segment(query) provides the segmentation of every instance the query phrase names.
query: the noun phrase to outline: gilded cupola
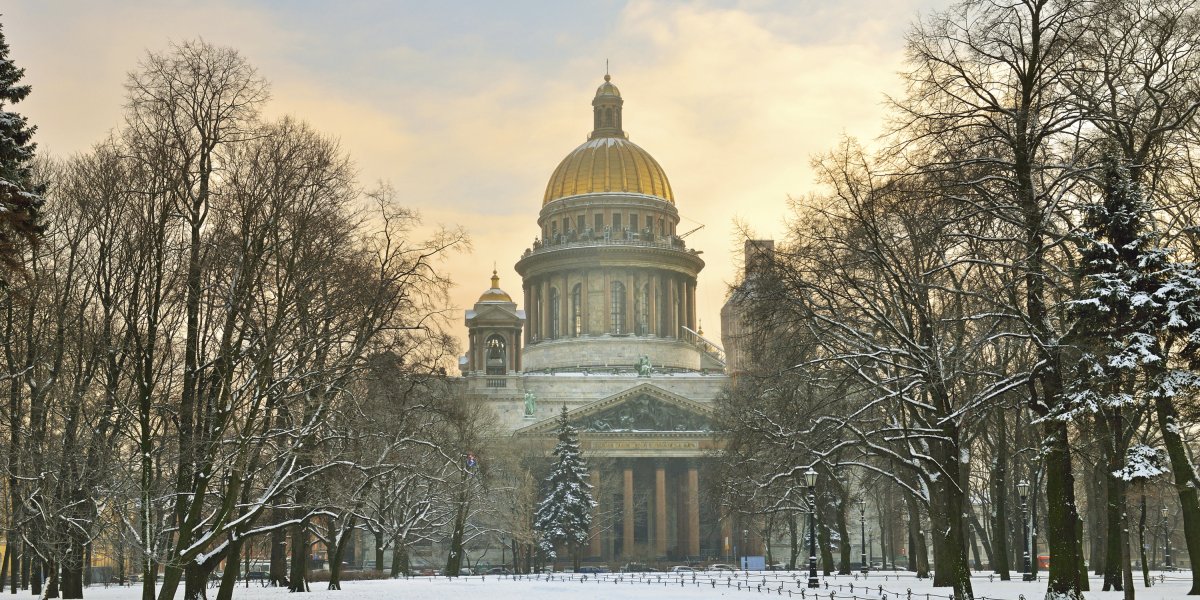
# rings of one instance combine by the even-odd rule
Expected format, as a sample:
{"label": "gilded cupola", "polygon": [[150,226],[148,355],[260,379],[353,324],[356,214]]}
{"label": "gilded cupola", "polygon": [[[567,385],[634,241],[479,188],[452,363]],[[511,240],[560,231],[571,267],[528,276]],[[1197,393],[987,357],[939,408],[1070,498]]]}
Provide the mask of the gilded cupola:
{"label": "gilded cupola", "polygon": [[606,74],[592,101],[594,124],[587,141],[576,148],[561,161],[548,182],[543,205],[561,198],[596,193],[630,193],[655,197],[674,203],[674,196],[665,172],[655,159],[641,147],[629,141],[623,129],[623,100],[617,87]]}

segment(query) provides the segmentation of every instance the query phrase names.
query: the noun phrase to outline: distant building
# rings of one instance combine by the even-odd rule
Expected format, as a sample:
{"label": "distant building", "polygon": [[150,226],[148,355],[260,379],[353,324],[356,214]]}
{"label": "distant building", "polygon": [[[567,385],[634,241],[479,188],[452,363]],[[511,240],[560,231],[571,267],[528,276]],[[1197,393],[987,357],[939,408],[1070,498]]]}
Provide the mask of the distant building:
{"label": "distant building", "polygon": [[765,273],[774,257],[774,240],[746,240],[744,247],[744,269],[741,279],[735,287],[721,310],[721,336],[727,363],[727,373],[734,378],[749,371],[751,367],[747,350],[750,342],[747,338],[749,331],[746,325],[746,313],[748,309],[749,294],[757,278]]}

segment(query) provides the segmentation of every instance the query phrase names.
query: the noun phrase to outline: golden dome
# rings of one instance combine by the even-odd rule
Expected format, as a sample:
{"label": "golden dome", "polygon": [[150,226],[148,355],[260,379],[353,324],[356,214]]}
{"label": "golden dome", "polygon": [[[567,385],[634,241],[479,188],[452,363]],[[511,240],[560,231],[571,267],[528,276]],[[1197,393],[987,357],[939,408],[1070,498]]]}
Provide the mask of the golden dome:
{"label": "golden dome", "polygon": [[494,269],[491,281],[491,288],[485,291],[479,298],[478,302],[512,302],[511,297],[505,292],[499,288],[499,277]]}
{"label": "golden dome", "polygon": [[607,73],[592,100],[594,128],[587,141],[576,148],[562,160],[551,177],[546,189],[543,204],[565,197],[587,194],[611,192],[640,194],[657,197],[674,204],[673,194],[664,170],[651,155],[628,139],[622,127],[622,109],[624,101]]}
{"label": "golden dome", "polygon": [[611,96],[620,97],[620,92],[616,85],[612,84],[610,75],[606,74],[604,78],[605,83],[601,84],[598,88],[596,94],[597,97],[604,96]]}
{"label": "golden dome", "polygon": [[664,170],[650,154],[637,145],[622,137],[598,137],[590,140],[579,146],[564,158],[555,170],[548,184],[544,198],[544,204],[560,198],[588,193],[621,192],[655,196],[673,203],[674,197]]}

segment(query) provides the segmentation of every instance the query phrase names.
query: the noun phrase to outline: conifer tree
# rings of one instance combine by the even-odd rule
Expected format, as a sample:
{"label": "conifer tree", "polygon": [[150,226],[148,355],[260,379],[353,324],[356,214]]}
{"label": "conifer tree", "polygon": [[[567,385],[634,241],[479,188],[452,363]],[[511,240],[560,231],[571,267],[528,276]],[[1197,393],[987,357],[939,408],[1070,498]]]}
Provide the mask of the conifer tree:
{"label": "conifer tree", "polygon": [[[31,139],[37,127],[29,126],[25,117],[17,113],[6,110],[6,106],[20,102],[30,93],[30,85],[18,85],[24,74],[24,69],[16,67],[9,56],[9,49],[2,28],[0,28],[0,265],[8,273],[16,268],[22,245],[33,242],[42,231],[37,221],[45,186],[32,182],[31,164],[36,146]],[[0,273],[0,285],[5,284],[9,278],[6,273]]]}
{"label": "conifer tree", "polygon": [[534,527],[541,535],[541,548],[548,556],[555,557],[555,547],[565,545],[570,549],[575,570],[580,566],[579,548],[587,541],[592,520],[591,510],[595,505],[591,491],[592,485],[586,481],[588,472],[586,463],[582,456],[576,430],[567,420],[567,410],[564,404],[558,423],[558,442],[553,453],[557,460],[546,480],[546,492],[536,510]]}

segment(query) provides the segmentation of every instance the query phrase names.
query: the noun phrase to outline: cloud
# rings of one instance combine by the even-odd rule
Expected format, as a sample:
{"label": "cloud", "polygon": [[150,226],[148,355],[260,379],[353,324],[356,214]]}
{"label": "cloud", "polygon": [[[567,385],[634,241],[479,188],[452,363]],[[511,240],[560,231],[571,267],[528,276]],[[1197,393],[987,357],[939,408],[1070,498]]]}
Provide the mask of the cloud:
{"label": "cloud", "polygon": [[832,146],[844,132],[869,139],[882,127],[882,93],[898,90],[903,28],[918,9],[936,0],[678,3],[637,0],[618,6],[586,4],[587,15],[523,8],[503,20],[477,19],[479,30],[453,31],[455,20],[433,7],[401,10],[388,3],[351,5],[335,13],[304,9],[308,4],[105,2],[67,6],[23,1],[7,9],[4,22],[17,64],[26,67],[35,93],[18,108],[40,126],[38,141],[58,154],[84,150],[120,122],[124,78],[148,49],[162,50],[170,39],[200,38],[237,48],[274,84],[268,115],[291,114],[336,137],[357,163],[364,186],[385,179],[431,223],[462,224],[473,236],[474,254],[451,256],[445,264],[458,284],[452,301],[467,309],[487,286],[493,260],[510,295],[520,298],[520,281],[511,267],[537,233],[536,221],[546,181],[561,158],[585,139],[591,125],[590,101],[607,57],[626,101],[624,122],[632,140],[654,154],[670,176],[685,229],[706,225],[687,239],[709,264],[700,277],[698,309],[707,334],[717,337],[726,284],[735,280],[739,249],[732,221],[740,218],[764,236],[781,236],[787,197],[802,197],[814,188],[809,157]]}

